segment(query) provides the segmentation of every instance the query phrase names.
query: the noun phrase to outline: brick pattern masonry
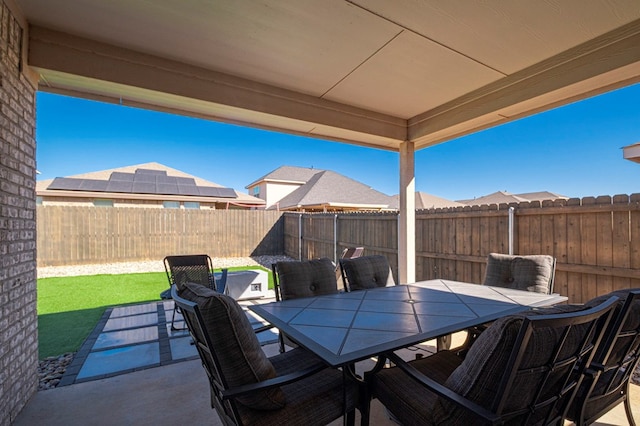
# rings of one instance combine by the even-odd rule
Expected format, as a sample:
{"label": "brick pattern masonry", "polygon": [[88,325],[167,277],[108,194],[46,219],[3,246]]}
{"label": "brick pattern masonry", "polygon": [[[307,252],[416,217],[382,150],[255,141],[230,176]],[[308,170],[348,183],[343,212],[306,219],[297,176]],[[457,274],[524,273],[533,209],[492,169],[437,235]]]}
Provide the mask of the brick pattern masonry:
{"label": "brick pattern masonry", "polygon": [[35,166],[35,89],[22,71],[22,48],[25,31],[4,1],[0,2],[0,257],[0,425],[9,425],[37,390],[38,349],[37,344],[36,276]]}

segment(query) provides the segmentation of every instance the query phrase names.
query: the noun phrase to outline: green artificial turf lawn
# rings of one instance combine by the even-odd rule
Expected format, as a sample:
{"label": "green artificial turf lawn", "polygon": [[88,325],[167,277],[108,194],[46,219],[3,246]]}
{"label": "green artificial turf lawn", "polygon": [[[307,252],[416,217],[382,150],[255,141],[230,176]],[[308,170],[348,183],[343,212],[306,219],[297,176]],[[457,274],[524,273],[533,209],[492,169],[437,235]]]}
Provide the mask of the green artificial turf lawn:
{"label": "green artificial turf lawn", "polygon": [[[159,301],[161,292],[168,288],[167,278],[164,272],[66,277],[38,278],[37,287],[38,327],[39,345],[39,358],[43,359],[49,356],[56,356],[64,353],[77,351],[96,325],[108,307],[155,301]],[[256,269],[256,266],[228,268],[230,271],[252,269]],[[272,276],[269,272],[269,288],[273,288]]]}

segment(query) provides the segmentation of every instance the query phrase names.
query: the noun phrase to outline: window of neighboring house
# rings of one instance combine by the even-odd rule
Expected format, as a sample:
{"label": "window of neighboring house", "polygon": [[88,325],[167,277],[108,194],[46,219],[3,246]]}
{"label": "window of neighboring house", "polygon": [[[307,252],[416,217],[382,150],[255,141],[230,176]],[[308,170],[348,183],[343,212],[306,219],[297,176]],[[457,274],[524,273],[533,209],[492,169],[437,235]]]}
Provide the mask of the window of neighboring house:
{"label": "window of neighboring house", "polygon": [[41,196],[37,196],[36,199],[36,205],[42,205],[43,203],[43,198]]}
{"label": "window of neighboring house", "polygon": [[185,209],[200,209],[200,203],[198,202],[189,202],[185,201],[183,204]]}
{"label": "window of neighboring house", "polygon": [[172,209],[176,209],[180,208],[180,202],[178,201],[164,201],[163,203],[163,207],[166,208]]}
{"label": "window of neighboring house", "polygon": [[253,194],[255,197],[259,197],[260,193],[260,188],[261,187],[257,186],[253,188]]}
{"label": "window of neighboring house", "polygon": [[113,200],[105,199],[95,199],[93,202],[94,206],[99,207],[113,207]]}

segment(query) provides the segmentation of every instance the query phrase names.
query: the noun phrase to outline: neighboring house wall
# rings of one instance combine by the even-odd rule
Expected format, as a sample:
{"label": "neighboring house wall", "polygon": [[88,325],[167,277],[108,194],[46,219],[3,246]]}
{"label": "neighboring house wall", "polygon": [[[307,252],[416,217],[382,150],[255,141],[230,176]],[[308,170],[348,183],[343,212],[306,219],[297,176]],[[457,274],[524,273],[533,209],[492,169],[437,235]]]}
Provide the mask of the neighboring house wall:
{"label": "neighboring house wall", "polygon": [[[123,199],[103,198],[57,197],[38,197],[38,204],[46,206],[94,206],[98,205],[102,206],[101,201],[111,201],[113,207],[127,207],[150,208],[167,208],[165,201],[159,200],[139,200]],[[189,202],[179,201],[179,208],[221,209],[226,209],[226,205],[222,205],[216,206],[216,203],[208,203],[200,202],[196,204],[189,204]]]}
{"label": "neighboring house wall", "polygon": [[280,183],[266,182],[265,194],[266,208],[268,208],[275,205],[277,202],[297,189],[302,185],[298,184],[290,184]]}
{"label": "neighboring house wall", "polygon": [[35,81],[30,81],[22,71],[26,66],[22,48],[27,36],[25,28],[4,2],[0,2],[0,98],[2,102],[0,113],[0,253],[2,264],[0,274],[0,425],[9,425],[15,420],[18,414],[37,390],[38,343],[36,297],[36,229],[35,196]]}

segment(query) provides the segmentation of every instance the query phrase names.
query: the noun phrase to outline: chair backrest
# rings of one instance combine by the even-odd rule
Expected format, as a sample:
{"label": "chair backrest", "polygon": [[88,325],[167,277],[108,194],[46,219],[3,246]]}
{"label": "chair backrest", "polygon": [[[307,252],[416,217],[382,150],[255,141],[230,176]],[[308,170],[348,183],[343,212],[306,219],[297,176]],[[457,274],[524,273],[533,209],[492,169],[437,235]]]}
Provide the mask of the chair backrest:
{"label": "chair backrest", "polygon": [[183,285],[187,282],[195,283],[216,290],[216,284],[213,272],[213,268],[211,258],[205,254],[197,255],[180,255],[168,256],[164,258],[165,271],[170,285],[176,285],[181,290]]}
{"label": "chair backrest", "polygon": [[225,397],[225,391],[235,387],[257,383],[261,381],[276,377],[276,370],[264,353],[245,313],[235,300],[228,296],[218,293],[213,290],[195,283],[186,283],[180,290],[172,286],[172,297],[182,313],[210,382],[211,404],[225,424],[241,424],[242,411],[248,408],[255,410],[273,410],[283,408],[286,403],[284,395],[279,387],[247,393],[234,398]]}
{"label": "chair backrest", "polygon": [[374,255],[370,256],[366,256],[350,259],[340,259],[340,267],[345,285],[345,290],[350,291],[368,289],[379,287],[393,286],[395,283],[390,266],[386,257],[381,255]]}
{"label": "chair backrest", "polygon": [[[496,321],[482,333],[471,347],[462,363],[448,378],[445,385],[456,393],[498,415],[505,424],[560,424],[583,378],[582,373],[590,362],[605,330],[617,299],[613,297],[593,308],[566,305],[504,317]],[[465,410],[443,398],[439,398],[434,409],[434,418],[436,424],[475,424],[477,417],[472,410]]]}
{"label": "chair backrest", "polygon": [[[349,259],[356,258],[362,256],[364,251],[364,247],[346,247],[342,252],[339,260],[342,259]],[[336,278],[339,290],[346,290],[346,288],[342,272],[342,268],[340,268],[338,263],[338,265],[336,268]]]}
{"label": "chair backrest", "polygon": [[335,273],[335,268],[333,262],[327,258],[302,261],[292,261],[278,262],[272,265],[275,291],[277,300],[286,300],[327,294],[338,293],[337,283]]}
{"label": "chair backrest", "polygon": [[485,278],[483,284],[491,286],[505,287],[547,294],[552,293],[554,284],[555,268],[556,261],[554,257],[547,255],[525,255],[525,256],[490,253],[487,260]]}
{"label": "chair backrest", "polygon": [[[596,352],[585,380],[579,391],[570,413],[570,418],[580,424],[589,424],[618,404],[624,401],[628,405],[628,388],[630,380],[640,359],[640,289],[614,291],[606,295],[600,296],[586,303],[585,306],[595,306],[608,297],[615,296],[620,298],[615,308],[614,316],[603,336],[603,341]],[[627,406],[627,417],[631,414]]]}

